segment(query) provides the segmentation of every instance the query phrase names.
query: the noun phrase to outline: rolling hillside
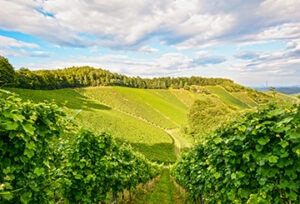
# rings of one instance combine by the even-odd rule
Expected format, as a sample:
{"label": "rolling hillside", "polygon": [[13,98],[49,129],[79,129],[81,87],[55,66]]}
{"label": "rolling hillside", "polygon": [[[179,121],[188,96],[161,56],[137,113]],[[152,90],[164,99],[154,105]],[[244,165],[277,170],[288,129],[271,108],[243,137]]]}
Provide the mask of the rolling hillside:
{"label": "rolling hillside", "polygon": [[[75,116],[75,120],[79,126],[84,126],[89,127],[97,132],[108,131],[121,141],[127,141],[137,150],[144,154],[153,161],[164,162],[174,162],[182,149],[191,147],[194,141],[188,134],[188,117],[189,111],[195,100],[199,99],[202,100],[208,98],[221,105],[217,107],[226,107],[234,112],[238,112],[259,105],[261,101],[265,102],[272,99],[272,95],[265,94],[249,89],[242,89],[239,91],[229,91],[221,86],[209,86],[203,87],[209,92],[204,92],[190,91],[182,89],[145,89],[129,88],[114,86],[106,87],[93,87],[70,89],[46,90],[35,90],[12,88],[8,90],[18,93],[25,100],[29,99],[37,102],[47,100],[53,100],[59,105],[65,108],[68,114]],[[284,96],[280,95],[280,100],[284,100]],[[82,111],[77,115],[78,110]]]}

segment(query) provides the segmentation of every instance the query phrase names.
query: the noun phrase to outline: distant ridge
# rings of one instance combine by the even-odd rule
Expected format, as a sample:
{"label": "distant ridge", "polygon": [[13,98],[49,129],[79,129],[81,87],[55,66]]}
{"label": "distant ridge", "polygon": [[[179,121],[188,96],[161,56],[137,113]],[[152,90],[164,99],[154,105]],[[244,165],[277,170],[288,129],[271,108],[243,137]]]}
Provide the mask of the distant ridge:
{"label": "distant ridge", "polygon": [[[278,87],[274,87],[275,89],[275,91],[280,92],[286,94],[295,94],[300,93],[300,85],[296,85],[294,86],[286,86]],[[255,87],[253,88],[259,91],[267,91],[272,87],[266,88],[268,87]]]}

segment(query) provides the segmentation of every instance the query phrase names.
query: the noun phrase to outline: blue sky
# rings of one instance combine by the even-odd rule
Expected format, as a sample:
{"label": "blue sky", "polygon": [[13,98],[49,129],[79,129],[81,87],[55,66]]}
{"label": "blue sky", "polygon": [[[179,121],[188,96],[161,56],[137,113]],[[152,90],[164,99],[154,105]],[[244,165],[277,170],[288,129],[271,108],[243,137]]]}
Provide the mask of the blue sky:
{"label": "blue sky", "polygon": [[168,76],[174,77],[181,76],[223,77],[232,79],[237,83],[249,86],[264,86],[268,82],[268,86],[287,86],[300,84],[300,11],[300,1],[296,0],[208,0],[147,0],[112,0],[108,1],[100,0],[19,0],[15,1],[5,0],[0,0],[1,11],[0,16],[0,55],[7,57],[16,70],[24,66],[32,70],[45,69],[54,69],[85,65],[96,67],[131,76],[151,77]]}

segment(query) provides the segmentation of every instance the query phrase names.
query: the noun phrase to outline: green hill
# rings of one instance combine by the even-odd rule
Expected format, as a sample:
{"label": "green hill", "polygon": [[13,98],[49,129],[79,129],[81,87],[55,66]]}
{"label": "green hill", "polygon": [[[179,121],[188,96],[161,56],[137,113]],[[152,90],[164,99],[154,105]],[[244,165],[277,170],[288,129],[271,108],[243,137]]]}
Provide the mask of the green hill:
{"label": "green hill", "polygon": [[[241,111],[258,105],[272,99],[272,94],[265,94],[249,89],[239,89],[231,90],[227,87],[217,86],[205,86],[190,90],[178,89],[145,89],[129,88],[114,86],[104,86],[100,87],[91,87],[71,89],[45,90],[36,90],[13,88],[6,88],[18,94],[24,99],[29,99],[35,102],[47,100],[53,100],[60,106],[64,107],[70,116],[76,116],[75,120],[78,125],[89,127],[97,132],[106,131],[110,132],[120,141],[127,141],[137,150],[144,154],[152,160],[162,162],[174,162],[182,149],[187,148],[193,145],[194,139],[189,135],[191,128],[189,124],[191,119],[191,107],[195,107],[195,100],[206,101],[199,111],[205,116],[206,123],[196,123],[203,129],[210,129],[206,127],[217,125],[216,120],[224,119],[222,114],[227,114],[231,116]],[[280,100],[284,100],[284,96],[280,94]],[[221,111],[211,111],[216,109]],[[77,115],[79,109],[81,112]],[[295,96],[293,99],[298,100]]]}

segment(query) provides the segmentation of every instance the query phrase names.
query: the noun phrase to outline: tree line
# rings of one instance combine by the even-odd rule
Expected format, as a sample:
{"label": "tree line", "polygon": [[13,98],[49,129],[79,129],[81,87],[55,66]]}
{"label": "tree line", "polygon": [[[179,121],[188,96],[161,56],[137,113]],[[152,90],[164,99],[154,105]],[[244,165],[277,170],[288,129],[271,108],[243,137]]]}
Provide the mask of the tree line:
{"label": "tree line", "polygon": [[111,72],[103,69],[86,66],[65,68],[64,69],[48,70],[41,70],[33,71],[26,68],[21,68],[16,71],[5,57],[0,56],[0,86],[34,89],[50,89],[71,88],[93,86],[121,86],[134,88],[157,89],[164,89],[173,88],[177,89],[182,88],[189,89],[191,85],[197,85],[201,86],[208,85],[216,85],[232,83],[234,82],[232,80],[221,78],[207,78],[195,76],[189,77],[164,77],[152,78],[130,77],[120,74]]}

